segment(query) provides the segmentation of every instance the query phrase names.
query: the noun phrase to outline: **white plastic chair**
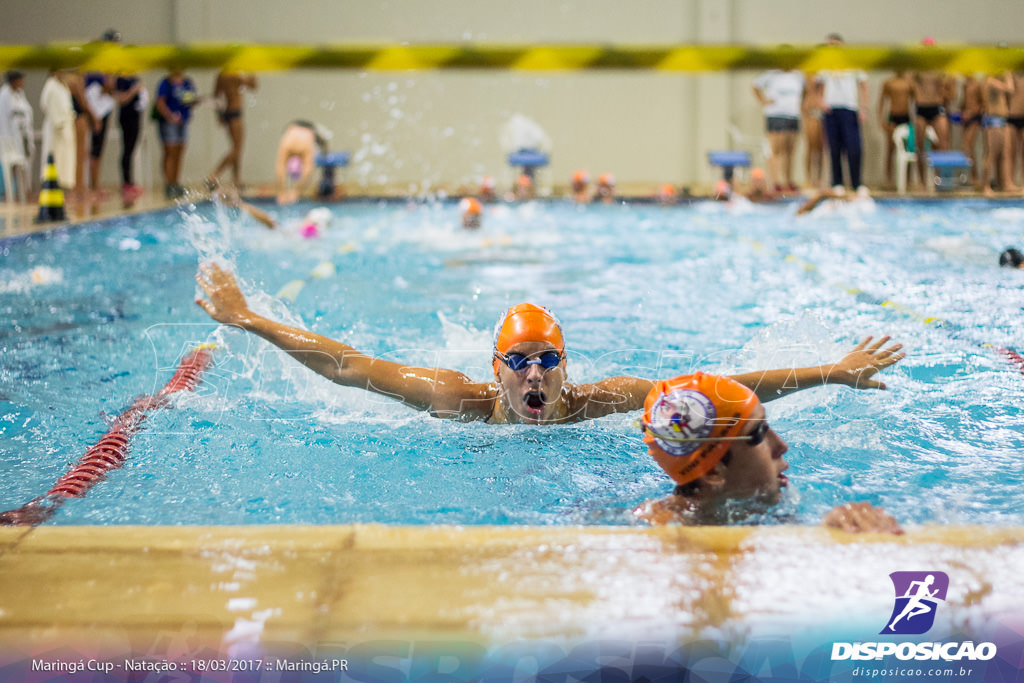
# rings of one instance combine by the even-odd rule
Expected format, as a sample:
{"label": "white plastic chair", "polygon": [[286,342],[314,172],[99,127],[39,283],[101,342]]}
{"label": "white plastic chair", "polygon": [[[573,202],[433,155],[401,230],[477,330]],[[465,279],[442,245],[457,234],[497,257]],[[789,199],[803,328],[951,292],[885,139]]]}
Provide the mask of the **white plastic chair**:
{"label": "white plastic chair", "polygon": [[765,169],[768,161],[772,155],[770,143],[766,136],[756,135],[749,135],[743,134],[735,124],[729,123],[727,129],[732,145],[737,149],[750,152],[753,161],[753,165]]}
{"label": "white plastic chair", "polygon": [[[0,170],[3,174],[7,202],[11,202],[14,194],[14,187],[17,183],[18,197],[23,204],[26,200],[26,194],[25,181],[29,176],[28,161],[24,153],[21,140],[8,136],[0,136]],[[21,167],[23,171],[21,178],[16,184],[14,168]]]}
{"label": "white plastic chair", "polygon": [[[909,150],[911,130],[909,124],[900,124],[893,131],[893,140],[895,148],[895,168],[897,180],[897,192],[902,195],[906,193],[907,181],[909,170],[917,161],[917,152]],[[926,131],[926,138],[933,145],[938,143],[938,137],[932,126],[927,126]]]}

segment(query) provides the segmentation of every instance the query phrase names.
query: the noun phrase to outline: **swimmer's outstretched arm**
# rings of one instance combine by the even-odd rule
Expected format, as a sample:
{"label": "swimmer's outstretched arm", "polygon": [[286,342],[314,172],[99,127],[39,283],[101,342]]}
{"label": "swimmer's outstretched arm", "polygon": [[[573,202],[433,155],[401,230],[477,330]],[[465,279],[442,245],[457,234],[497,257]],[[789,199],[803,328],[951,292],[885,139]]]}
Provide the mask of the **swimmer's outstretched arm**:
{"label": "swimmer's outstretched arm", "polygon": [[[896,363],[904,357],[901,344],[885,345],[891,338],[886,335],[873,343],[869,335],[837,363],[803,368],[792,368],[758,371],[731,376],[731,378],[753,390],[761,402],[767,402],[799,390],[829,384],[840,384],[859,389],[886,389],[885,383],[873,378],[878,371]],[[568,398],[570,420],[591,419],[611,414],[642,409],[647,394],[654,385],[651,380],[627,376],[616,376],[594,383],[571,386]]]}
{"label": "swimmer's outstretched arm", "polygon": [[492,384],[474,382],[462,373],[449,369],[411,367],[389,361],[372,358],[341,342],[265,318],[251,311],[233,276],[215,263],[201,264],[196,279],[208,298],[195,301],[216,321],[252,332],[272,343],[317,373],[341,385],[356,387],[389,396],[410,406],[443,418],[467,420],[485,419],[491,415],[498,389]]}
{"label": "swimmer's outstretched arm", "polygon": [[838,384],[857,389],[886,389],[886,385],[874,377],[879,371],[896,363],[904,358],[905,354],[901,352],[902,344],[886,345],[890,338],[887,334],[873,343],[873,337],[869,336],[864,339],[837,363],[811,367],[773,370],[733,375],[733,379],[753,390],[761,402],[771,401],[798,390],[829,384]]}

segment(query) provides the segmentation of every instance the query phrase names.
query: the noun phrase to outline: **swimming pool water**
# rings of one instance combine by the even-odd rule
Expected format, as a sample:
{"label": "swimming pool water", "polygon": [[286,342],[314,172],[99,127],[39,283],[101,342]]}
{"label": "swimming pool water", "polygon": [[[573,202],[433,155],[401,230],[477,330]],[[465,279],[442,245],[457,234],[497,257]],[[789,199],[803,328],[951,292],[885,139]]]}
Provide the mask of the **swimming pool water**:
{"label": "swimming pool water", "polygon": [[[501,426],[436,420],[383,397],[332,385],[253,336],[219,327],[193,304],[197,261],[216,256],[236,268],[254,308],[381,356],[416,365],[454,367],[481,381],[490,378],[490,329],[505,306],[525,300],[546,305],[559,315],[567,336],[570,381],[586,382],[621,373],[662,378],[697,369],[730,372],[835,361],[865,335],[890,334],[907,346],[909,358],[885,373],[885,393],[825,386],[768,403],[769,421],[789,444],[790,488],[768,521],[814,524],[833,504],[866,498],[906,523],[1021,525],[1018,491],[1024,482],[1024,375],[992,347],[1020,348],[1024,274],[996,267],[998,251],[1019,241],[1024,208],[1011,202],[879,202],[874,212],[849,209],[797,218],[794,205],[578,206],[560,202],[488,207],[482,231],[462,231],[454,203],[356,202],[333,206],[334,224],[317,240],[298,237],[300,219],[312,204],[276,210],[283,229],[273,233],[233,211],[205,204],[0,242],[0,312],[9,323],[0,331],[0,509],[12,509],[43,493],[106,431],[106,423],[137,396],[163,387],[188,347],[210,339],[221,343],[216,363],[196,393],[174,397],[173,409],[154,413],[133,440],[129,460],[83,497],[67,503],[48,524],[226,524],[378,522],[392,524],[629,524],[632,506],[672,490],[667,479],[646,455],[631,414],[557,427]],[[273,296],[296,279],[294,302]]]}

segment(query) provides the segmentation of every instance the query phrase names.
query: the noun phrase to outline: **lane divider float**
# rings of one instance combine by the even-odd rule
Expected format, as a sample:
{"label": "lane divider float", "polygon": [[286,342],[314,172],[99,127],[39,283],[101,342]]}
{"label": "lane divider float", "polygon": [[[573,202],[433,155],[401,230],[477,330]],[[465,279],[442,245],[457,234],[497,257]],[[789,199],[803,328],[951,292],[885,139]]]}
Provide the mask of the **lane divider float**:
{"label": "lane divider float", "polygon": [[138,397],[132,406],[119,415],[105,435],[82,456],[75,465],[62,476],[47,493],[16,509],[0,513],[0,524],[8,526],[34,526],[44,522],[54,515],[67,499],[82,497],[111,470],[121,467],[128,457],[132,437],[152,411],[165,407],[169,402],[169,396],[177,392],[194,390],[199,383],[204,372],[212,363],[215,344],[207,343],[196,347],[182,359],[177,370],[168,383],[157,394]]}

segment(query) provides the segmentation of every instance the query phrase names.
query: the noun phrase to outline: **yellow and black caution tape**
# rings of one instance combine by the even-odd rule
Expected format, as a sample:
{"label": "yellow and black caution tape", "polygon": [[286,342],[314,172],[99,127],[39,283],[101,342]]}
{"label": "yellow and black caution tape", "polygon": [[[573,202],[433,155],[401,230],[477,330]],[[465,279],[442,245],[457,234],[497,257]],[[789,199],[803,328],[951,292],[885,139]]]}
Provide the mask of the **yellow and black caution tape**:
{"label": "yellow and black caution tape", "polygon": [[105,72],[138,71],[171,67],[263,71],[302,69],[341,69],[393,71],[446,69],[451,70],[573,71],[578,70],[645,70],[669,72],[702,72],[775,68],[815,71],[838,68],[858,68],[868,70],[942,70],[961,73],[990,72],[1024,69],[1024,46],[922,45],[770,46],[697,44],[689,45],[529,44],[354,44],[320,45],[283,44],[269,45],[244,44],[126,45],[96,42],[83,44],[64,44],[0,46],[0,69],[80,68]]}

